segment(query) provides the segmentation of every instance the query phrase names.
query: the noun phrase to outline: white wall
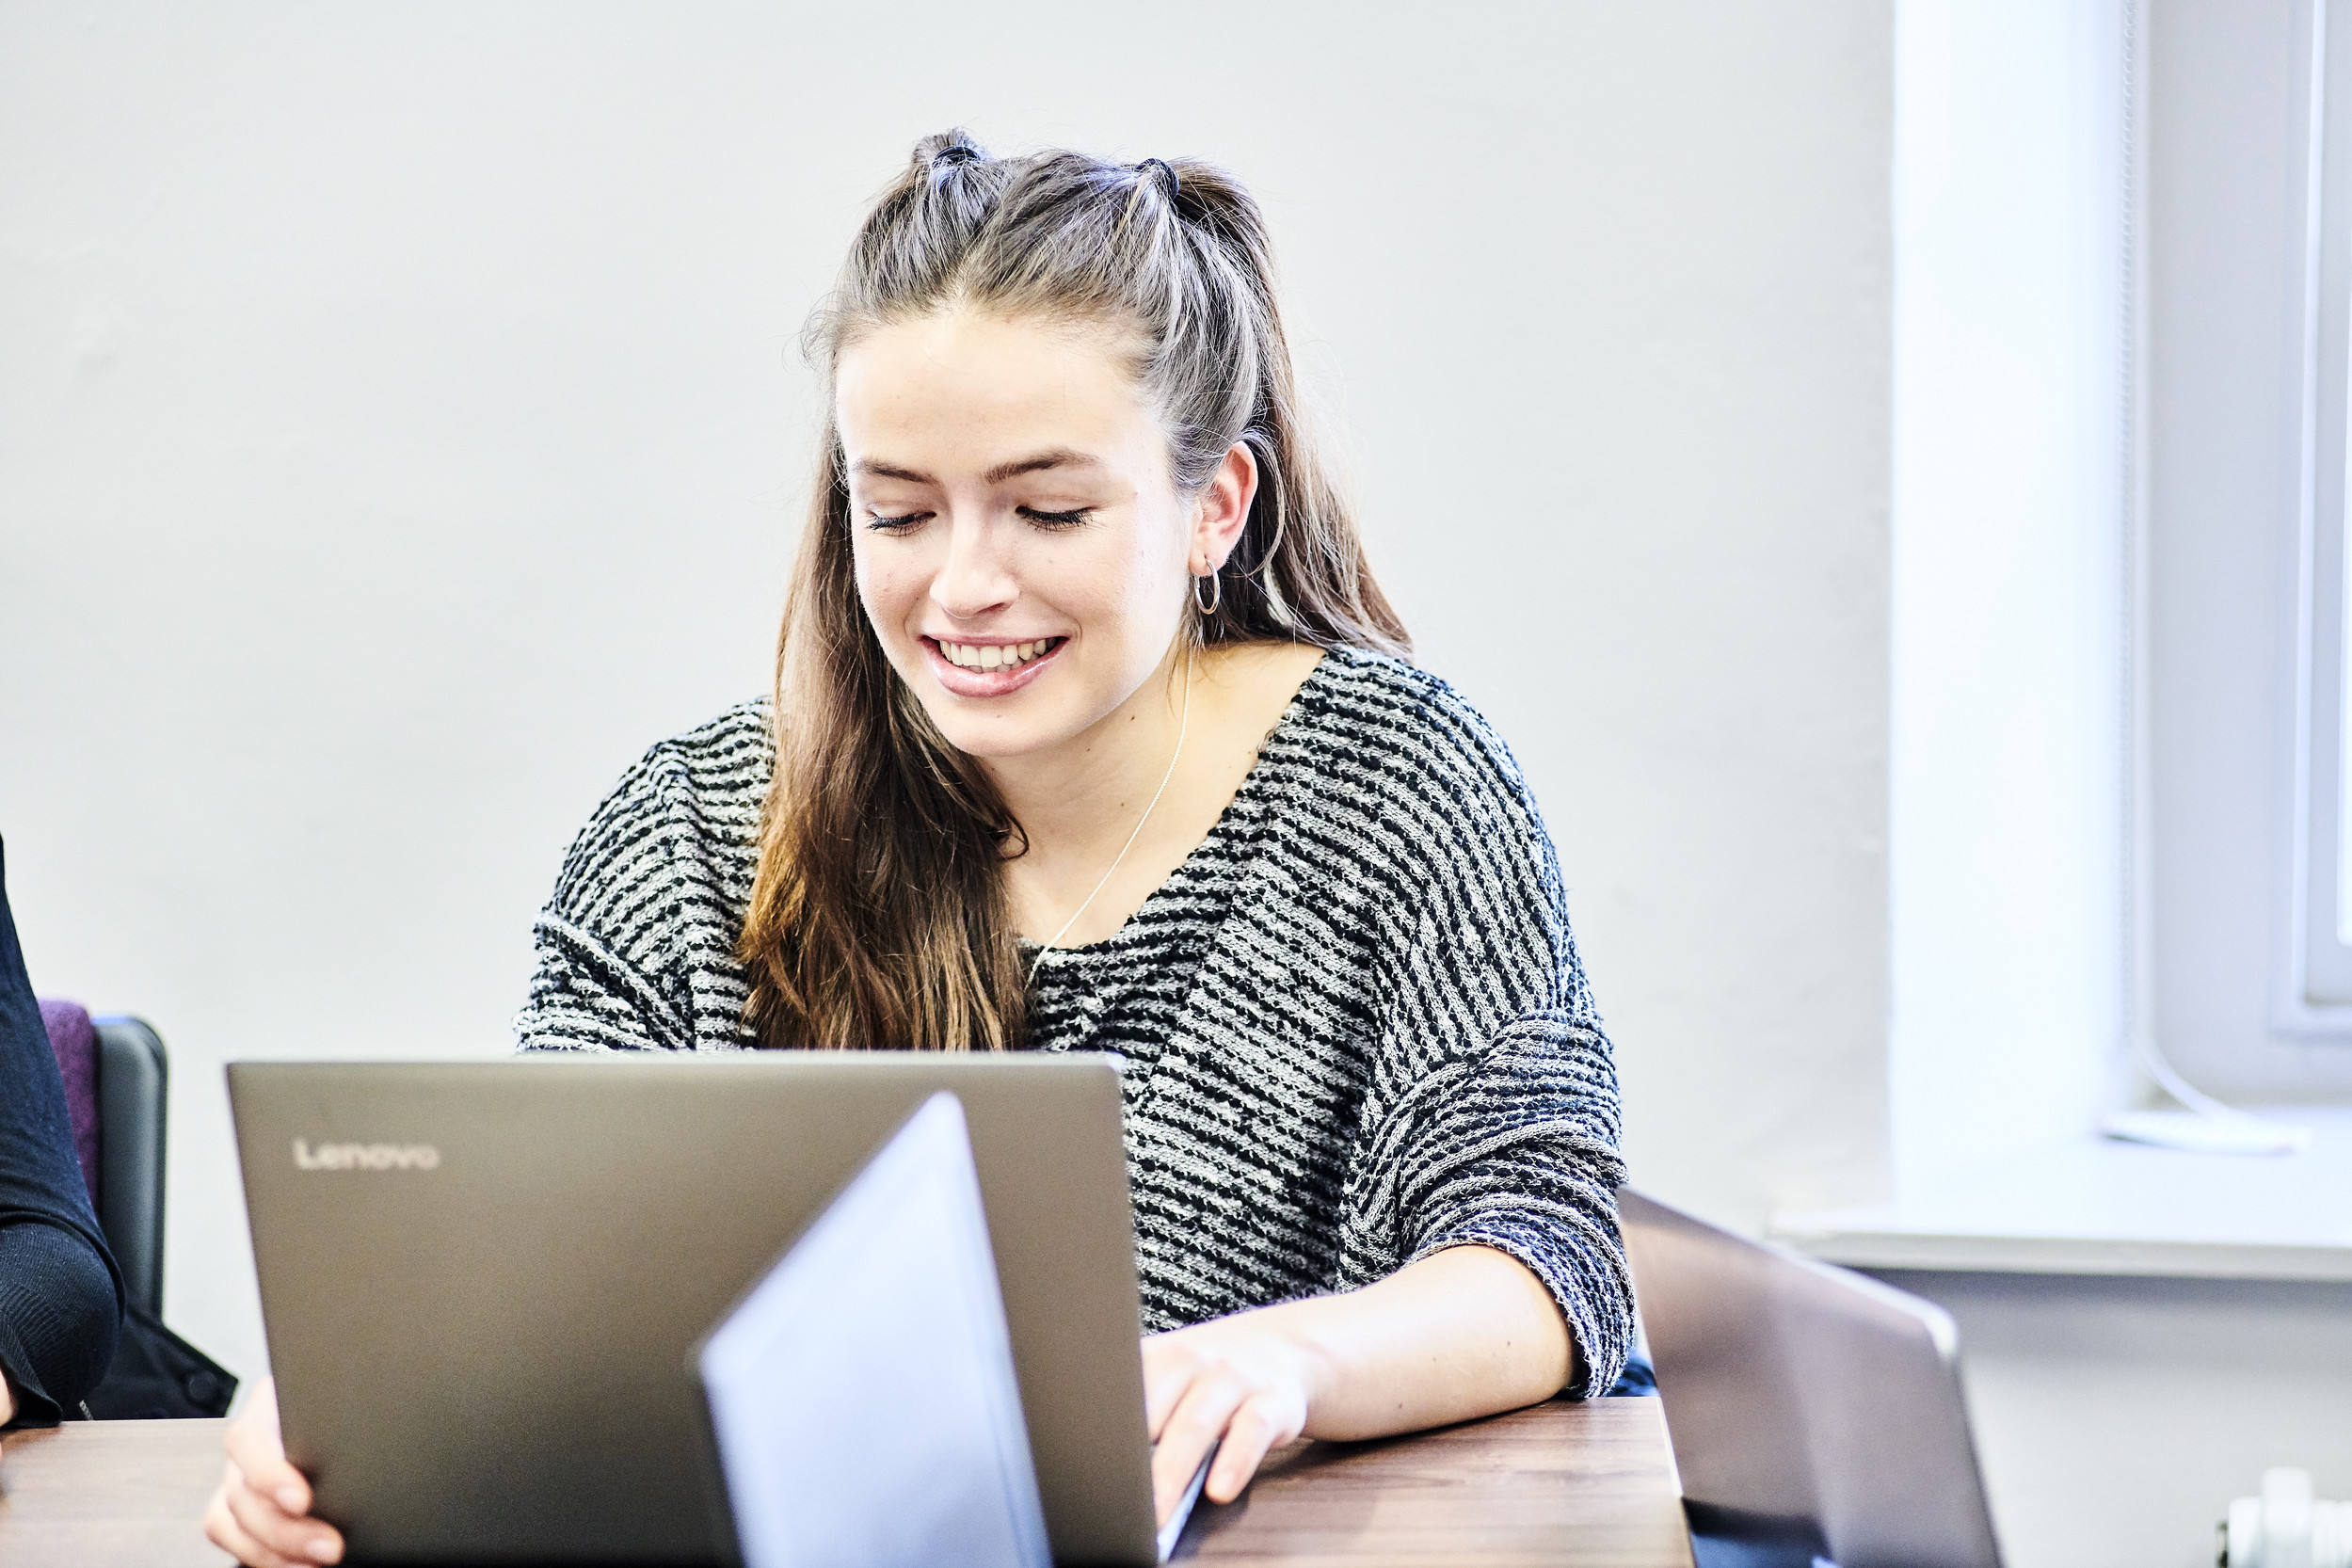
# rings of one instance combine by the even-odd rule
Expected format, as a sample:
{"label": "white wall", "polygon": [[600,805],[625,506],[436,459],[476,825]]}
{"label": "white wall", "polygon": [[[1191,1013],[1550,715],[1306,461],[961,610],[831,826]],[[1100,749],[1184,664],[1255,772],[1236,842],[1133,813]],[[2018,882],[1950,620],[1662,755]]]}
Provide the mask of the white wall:
{"label": "white wall", "polygon": [[1560,841],[1588,960],[1622,1052],[1636,1178],[1726,1220],[1876,1197],[1883,1178],[1889,25],[1882,5],[1541,4],[1363,11],[1218,4],[1165,8],[553,5],[26,4],[0,9],[0,821],[37,986],[151,1018],[174,1053],[168,1308],[178,1327],[244,1373],[264,1367],[219,1068],[237,1056],[498,1055],[528,969],[527,928],[572,829],[643,745],[761,687],[808,454],[809,392],[791,344],[867,199],[923,132],[968,121],[993,143],[1215,156],[1248,177],[1274,215],[1307,363],[1352,445],[1376,560],[1436,668],[1482,702],[1528,765]]}
{"label": "white wall", "polygon": [[2122,591],[2127,457],[2125,0],[1897,0],[1896,14],[1892,744],[1893,1113],[1902,1183],[2083,1134],[2108,1109],[2123,999]]}

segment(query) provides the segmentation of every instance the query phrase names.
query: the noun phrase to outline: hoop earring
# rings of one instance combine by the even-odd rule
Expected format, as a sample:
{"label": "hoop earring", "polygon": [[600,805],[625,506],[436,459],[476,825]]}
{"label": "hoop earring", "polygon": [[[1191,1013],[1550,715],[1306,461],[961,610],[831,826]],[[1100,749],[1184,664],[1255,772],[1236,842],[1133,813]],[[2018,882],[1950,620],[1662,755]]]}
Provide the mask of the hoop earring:
{"label": "hoop earring", "polygon": [[[1222,604],[1222,572],[1213,570],[1204,576],[1194,576],[1192,584],[1193,602],[1204,619],[1214,617]],[[1199,584],[1205,580],[1212,584],[1211,594],[1208,601],[1203,603],[1199,590]]]}

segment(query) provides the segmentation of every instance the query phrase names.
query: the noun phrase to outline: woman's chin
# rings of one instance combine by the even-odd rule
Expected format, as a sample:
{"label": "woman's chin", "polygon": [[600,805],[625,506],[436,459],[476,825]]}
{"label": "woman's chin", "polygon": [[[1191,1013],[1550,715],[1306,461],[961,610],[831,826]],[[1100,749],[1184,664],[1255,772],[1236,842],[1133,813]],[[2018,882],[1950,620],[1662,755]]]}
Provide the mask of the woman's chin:
{"label": "woman's chin", "polygon": [[973,714],[966,704],[951,704],[952,712],[942,712],[939,707],[931,707],[931,717],[943,737],[956,750],[984,762],[1010,762],[1018,759],[1049,751],[1070,741],[1080,728],[1012,714]]}
{"label": "woman's chin", "polygon": [[984,760],[1013,759],[1051,749],[1071,740],[1087,727],[1085,716],[1076,712],[1053,685],[1025,685],[1018,690],[976,697],[932,680],[920,680],[912,684],[936,729],[956,750]]}

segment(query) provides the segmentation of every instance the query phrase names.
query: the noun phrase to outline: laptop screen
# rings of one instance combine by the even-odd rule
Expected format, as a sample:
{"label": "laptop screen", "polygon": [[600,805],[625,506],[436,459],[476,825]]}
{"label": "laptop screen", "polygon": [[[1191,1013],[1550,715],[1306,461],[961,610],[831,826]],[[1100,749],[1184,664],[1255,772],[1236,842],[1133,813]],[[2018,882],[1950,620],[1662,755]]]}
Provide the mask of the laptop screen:
{"label": "laptop screen", "polygon": [[1050,1558],[977,1178],[961,1103],[944,1091],[927,1099],[705,1340],[696,1352],[738,1544],[748,1568],[854,1561],[882,1565],[967,1562],[992,1568],[1048,1568]]}

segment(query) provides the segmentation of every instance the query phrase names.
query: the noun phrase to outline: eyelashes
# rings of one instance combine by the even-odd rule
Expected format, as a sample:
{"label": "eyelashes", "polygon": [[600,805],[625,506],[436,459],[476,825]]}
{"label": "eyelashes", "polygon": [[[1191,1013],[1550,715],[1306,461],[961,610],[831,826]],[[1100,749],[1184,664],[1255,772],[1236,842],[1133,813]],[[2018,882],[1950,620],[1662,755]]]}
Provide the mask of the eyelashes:
{"label": "eyelashes", "polygon": [[[1016,514],[1044,530],[1057,532],[1080,527],[1091,520],[1096,508],[1083,507],[1066,511],[1051,512],[1025,506],[1016,507]],[[918,511],[896,516],[888,516],[869,511],[867,526],[873,531],[886,534],[903,533],[930,519],[934,514]]]}

